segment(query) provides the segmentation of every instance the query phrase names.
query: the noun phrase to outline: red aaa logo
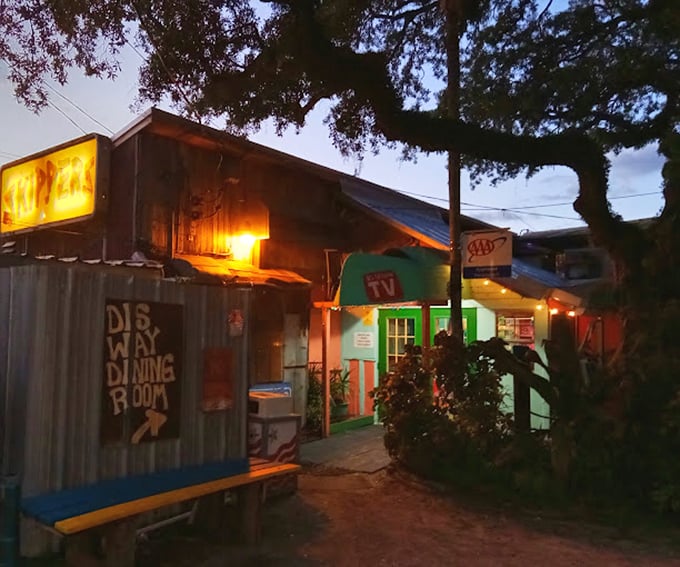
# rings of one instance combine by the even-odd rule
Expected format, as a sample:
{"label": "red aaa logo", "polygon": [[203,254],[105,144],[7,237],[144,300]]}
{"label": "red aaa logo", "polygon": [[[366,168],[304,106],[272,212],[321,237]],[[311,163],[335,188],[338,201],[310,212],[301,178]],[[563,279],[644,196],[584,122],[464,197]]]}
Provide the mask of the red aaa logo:
{"label": "red aaa logo", "polygon": [[487,238],[480,238],[472,240],[468,243],[467,248],[468,254],[469,252],[468,262],[471,262],[473,257],[480,256],[486,256],[494,252],[497,248],[501,248],[507,241],[507,236],[501,236],[492,240]]}

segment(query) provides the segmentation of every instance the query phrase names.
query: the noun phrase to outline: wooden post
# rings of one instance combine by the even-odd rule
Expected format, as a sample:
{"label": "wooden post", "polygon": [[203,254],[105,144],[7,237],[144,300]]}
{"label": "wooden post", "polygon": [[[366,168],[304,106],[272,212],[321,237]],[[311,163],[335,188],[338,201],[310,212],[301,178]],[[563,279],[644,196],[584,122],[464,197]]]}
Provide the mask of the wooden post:
{"label": "wooden post", "polygon": [[422,304],[422,339],[421,346],[427,348],[431,346],[431,342],[430,338],[431,334],[431,317],[430,304],[426,302]]}
{"label": "wooden post", "polygon": [[322,380],[323,402],[322,437],[325,438],[330,435],[330,385],[328,361],[328,347],[330,340],[330,310],[326,305],[322,305],[321,309],[322,351]]}
{"label": "wooden post", "polygon": [[261,503],[263,483],[257,482],[241,487],[238,494],[238,505],[240,509],[241,524],[243,539],[245,543],[251,545],[259,542],[261,535]]}

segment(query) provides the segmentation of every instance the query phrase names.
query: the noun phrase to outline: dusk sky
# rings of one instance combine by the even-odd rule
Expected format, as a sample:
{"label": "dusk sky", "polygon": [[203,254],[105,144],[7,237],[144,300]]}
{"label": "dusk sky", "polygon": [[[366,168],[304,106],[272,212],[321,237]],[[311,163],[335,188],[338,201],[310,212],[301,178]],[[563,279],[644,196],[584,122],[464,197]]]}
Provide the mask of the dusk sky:
{"label": "dusk sky", "polygon": [[[37,115],[20,105],[13,96],[13,87],[6,78],[7,68],[0,61],[0,128],[0,165],[92,132],[108,135],[121,130],[148,106],[134,107],[137,90],[137,72],[138,56],[131,52],[125,54],[123,71],[115,81],[88,79],[74,72],[65,87],[50,82],[50,105]],[[259,143],[427,200],[444,207],[448,206],[445,161],[444,155],[421,155],[415,163],[401,161],[399,151],[384,150],[379,156],[367,155],[361,163],[343,158],[330,142],[328,131],[322,123],[325,113],[319,108],[312,114],[299,134],[291,130],[282,137],[277,136],[273,127],[266,127],[249,139]],[[567,168],[548,168],[527,181],[523,176],[494,188],[483,182],[472,190],[468,176],[463,173],[462,213],[517,231],[538,230],[576,226],[583,224],[571,205],[578,189],[575,175]],[[657,215],[662,205],[660,172],[662,161],[652,145],[641,150],[625,152],[612,158],[610,198],[614,209],[629,220]]]}

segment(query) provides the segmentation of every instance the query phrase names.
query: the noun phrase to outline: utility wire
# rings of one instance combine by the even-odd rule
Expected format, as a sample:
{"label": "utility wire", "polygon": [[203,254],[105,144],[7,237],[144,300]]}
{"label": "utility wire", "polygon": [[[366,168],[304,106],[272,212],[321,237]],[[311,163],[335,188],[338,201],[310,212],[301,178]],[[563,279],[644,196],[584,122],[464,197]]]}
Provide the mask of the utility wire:
{"label": "utility wire", "polygon": [[90,114],[80,106],[64,95],[58,91],[48,83],[44,84],[55,94],[71,105],[92,121],[98,125],[106,130],[109,134],[113,134],[113,131]]}
{"label": "utility wire", "polygon": [[55,104],[51,101],[47,100],[49,101],[47,101],[50,106],[56,110],[61,114],[68,120],[78,129],[84,134],[88,133],[73,119],[60,108]]}
{"label": "utility wire", "polygon": [[[559,203],[536,205],[531,205],[502,209],[507,210],[518,211],[527,209],[544,208],[573,205],[573,201]],[[657,195],[663,193],[660,191],[655,191],[651,192],[648,192],[616,196],[607,196],[611,200],[626,199],[645,196]],[[404,194],[448,203],[448,198],[435,197],[419,193],[399,190],[398,192]],[[468,207],[487,208],[487,206],[468,203],[461,203]]]}

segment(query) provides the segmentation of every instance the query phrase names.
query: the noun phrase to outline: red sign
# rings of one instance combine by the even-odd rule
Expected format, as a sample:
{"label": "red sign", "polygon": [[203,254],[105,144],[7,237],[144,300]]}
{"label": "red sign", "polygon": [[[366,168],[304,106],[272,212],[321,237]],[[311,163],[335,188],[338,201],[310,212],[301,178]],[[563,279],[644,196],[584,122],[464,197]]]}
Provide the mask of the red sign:
{"label": "red sign", "polygon": [[498,248],[502,247],[508,239],[504,236],[493,239],[484,238],[470,239],[467,245],[467,250],[469,254],[469,260],[470,262],[474,256],[487,256],[493,253]]}
{"label": "red sign", "polygon": [[399,300],[403,298],[403,291],[399,280],[394,271],[383,271],[379,272],[369,273],[364,275],[364,283],[366,294],[369,300],[376,303],[381,303],[395,301]]}

